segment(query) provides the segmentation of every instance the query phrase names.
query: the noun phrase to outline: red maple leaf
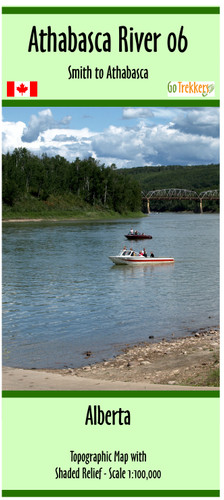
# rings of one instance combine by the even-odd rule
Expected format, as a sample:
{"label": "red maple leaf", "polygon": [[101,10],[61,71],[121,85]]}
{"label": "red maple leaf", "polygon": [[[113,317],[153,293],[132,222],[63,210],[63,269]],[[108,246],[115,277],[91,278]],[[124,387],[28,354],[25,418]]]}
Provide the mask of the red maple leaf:
{"label": "red maple leaf", "polygon": [[17,91],[22,95],[28,90],[28,86],[27,88],[22,82],[19,87],[16,88]]}

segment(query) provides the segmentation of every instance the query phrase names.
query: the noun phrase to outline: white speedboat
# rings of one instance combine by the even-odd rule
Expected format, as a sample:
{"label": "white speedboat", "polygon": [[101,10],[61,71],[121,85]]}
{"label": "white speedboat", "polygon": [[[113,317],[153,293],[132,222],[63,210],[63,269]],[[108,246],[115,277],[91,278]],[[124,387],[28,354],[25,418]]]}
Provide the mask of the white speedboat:
{"label": "white speedboat", "polygon": [[157,264],[174,263],[174,258],[168,257],[145,257],[141,255],[137,255],[133,256],[129,255],[118,255],[116,256],[109,256],[109,259],[115,264],[135,265],[142,264],[151,264],[153,265]]}

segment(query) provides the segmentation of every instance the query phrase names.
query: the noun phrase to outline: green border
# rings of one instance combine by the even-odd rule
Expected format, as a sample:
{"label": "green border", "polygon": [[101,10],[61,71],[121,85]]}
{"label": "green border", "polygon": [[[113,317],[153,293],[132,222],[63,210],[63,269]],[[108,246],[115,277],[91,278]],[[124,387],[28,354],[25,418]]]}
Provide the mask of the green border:
{"label": "green border", "polygon": [[62,100],[58,99],[54,100],[44,99],[24,99],[2,99],[2,107],[29,107],[33,106],[40,107],[44,106],[47,107],[51,106],[54,107],[83,107],[81,106],[90,107],[123,107],[130,106],[137,107],[139,106],[152,107],[220,107],[220,99],[214,99],[206,100],[198,99],[188,99],[148,100],[124,99],[104,100]]}
{"label": "green border", "polygon": [[134,490],[113,490],[115,491],[107,490],[40,490],[2,490],[2,497],[78,497],[139,497],[220,497],[220,490],[148,490],[144,491]]}
{"label": "green border", "polygon": [[48,6],[44,7],[39,7],[35,6],[31,7],[8,7],[2,6],[2,14],[87,14],[124,14],[128,13],[131,14],[203,14],[220,14],[220,7],[202,7],[198,6],[194,7],[185,7],[187,6],[179,7],[154,6],[148,7],[141,6],[139,7],[135,6],[131,7],[120,6],[96,7],[89,6],[83,7],[52,7]]}
{"label": "green border", "polygon": [[220,398],[220,390],[181,390],[141,391],[112,391],[94,391],[59,391],[55,390],[43,391],[42,390],[36,391],[17,391],[11,390],[13,391],[2,390],[2,398],[88,398],[126,398]]}
{"label": "green border", "polygon": [[[102,7],[90,7],[2,7],[2,14],[98,14],[180,14],[220,14],[220,7]],[[96,497],[220,497],[220,490],[156,490],[140,491],[118,490],[114,491],[108,490],[98,490],[94,491],[84,490],[60,490],[2,490],[2,497],[89,497],[87,496]],[[219,398],[220,394],[218,390],[210,391],[192,391],[187,391],[2,391],[2,398],[30,397],[28,398],[45,397],[76,397],[80,398],[89,397],[128,397],[145,397],[152,397],[156,398],[161,397],[194,397]],[[74,100],[30,100],[17,101],[19,100],[2,100],[2,106],[15,107],[48,106],[97,106],[101,107],[110,106],[126,106],[131,104],[133,106],[153,106],[176,107],[180,106],[189,107],[220,107],[220,100],[208,100],[204,101],[200,100],[149,100],[145,101],[137,100],[132,101],[118,100],[88,100],[80,101]]]}

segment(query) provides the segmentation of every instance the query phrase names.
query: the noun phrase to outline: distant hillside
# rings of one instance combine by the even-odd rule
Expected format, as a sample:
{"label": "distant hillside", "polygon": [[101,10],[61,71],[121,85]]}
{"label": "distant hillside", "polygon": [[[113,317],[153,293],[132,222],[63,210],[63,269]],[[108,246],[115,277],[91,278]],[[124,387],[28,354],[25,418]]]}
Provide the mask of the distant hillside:
{"label": "distant hillside", "polygon": [[[187,166],[168,166],[152,167],[148,166],[142,167],[137,167],[126,169],[120,169],[118,173],[123,174],[124,172],[139,182],[142,191],[147,194],[148,191],[166,188],[174,188],[185,189],[195,191],[198,193],[205,191],[219,189],[219,165],[209,164],[211,165]],[[151,209],[160,211],[163,210],[192,210],[197,211],[198,208],[194,202],[171,202],[151,201]],[[218,211],[219,207],[219,202],[215,201],[206,201],[204,209],[210,211]]]}
{"label": "distant hillside", "polygon": [[126,169],[120,169],[119,173],[125,173],[134,177],[140,184],[142,190],[145,191],[167,188],[176,188],[193,190],[198,192],[208,190],[219,189],[219,165],[209,164],[211,165],[187,166],[170,166],[150,167],[152,166],[137,167]]}

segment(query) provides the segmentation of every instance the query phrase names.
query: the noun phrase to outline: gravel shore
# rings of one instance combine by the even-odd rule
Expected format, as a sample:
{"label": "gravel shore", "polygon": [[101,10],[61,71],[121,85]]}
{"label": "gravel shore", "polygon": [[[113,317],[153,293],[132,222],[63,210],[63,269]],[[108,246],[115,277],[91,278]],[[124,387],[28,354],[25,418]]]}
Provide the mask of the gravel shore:
{"label": "gravel shore", "polygon": [[91,364],[91,352],[87,351],[85,355],[89,362],[87,366],[80,368],[70,368],[58,370],[25,370],[17,368],[3,367],[3,390],[106,390],[123,390],[184,389],[208,389],[217,388],[219,384],[219,328],[212,329],[201,329],[186,337],[182,337],[169,340],[163,339],[159,342],[154,342],[154,339],[124,349],[122,353],[116,357],[100,363]]}
{"label": "gravel shore", "polygon": [[[207,330],[200,330],[191,334],[189,337],[179,338],[170,340],[164,339],[156,343],[145,342],[125,349],[123,353],[112,359],[77,369],[69,369],[69,373],[77,376],[84,377],[98,378],[113,381],[119,380],[125,382],[140,382],[147,381],[152,384],[158,384],[200,386],[212,385],[214,377],[212,375],[213,371],[219,369],[219,328]],[[87,353],[89,357],[91,360],[91,353]]]}

